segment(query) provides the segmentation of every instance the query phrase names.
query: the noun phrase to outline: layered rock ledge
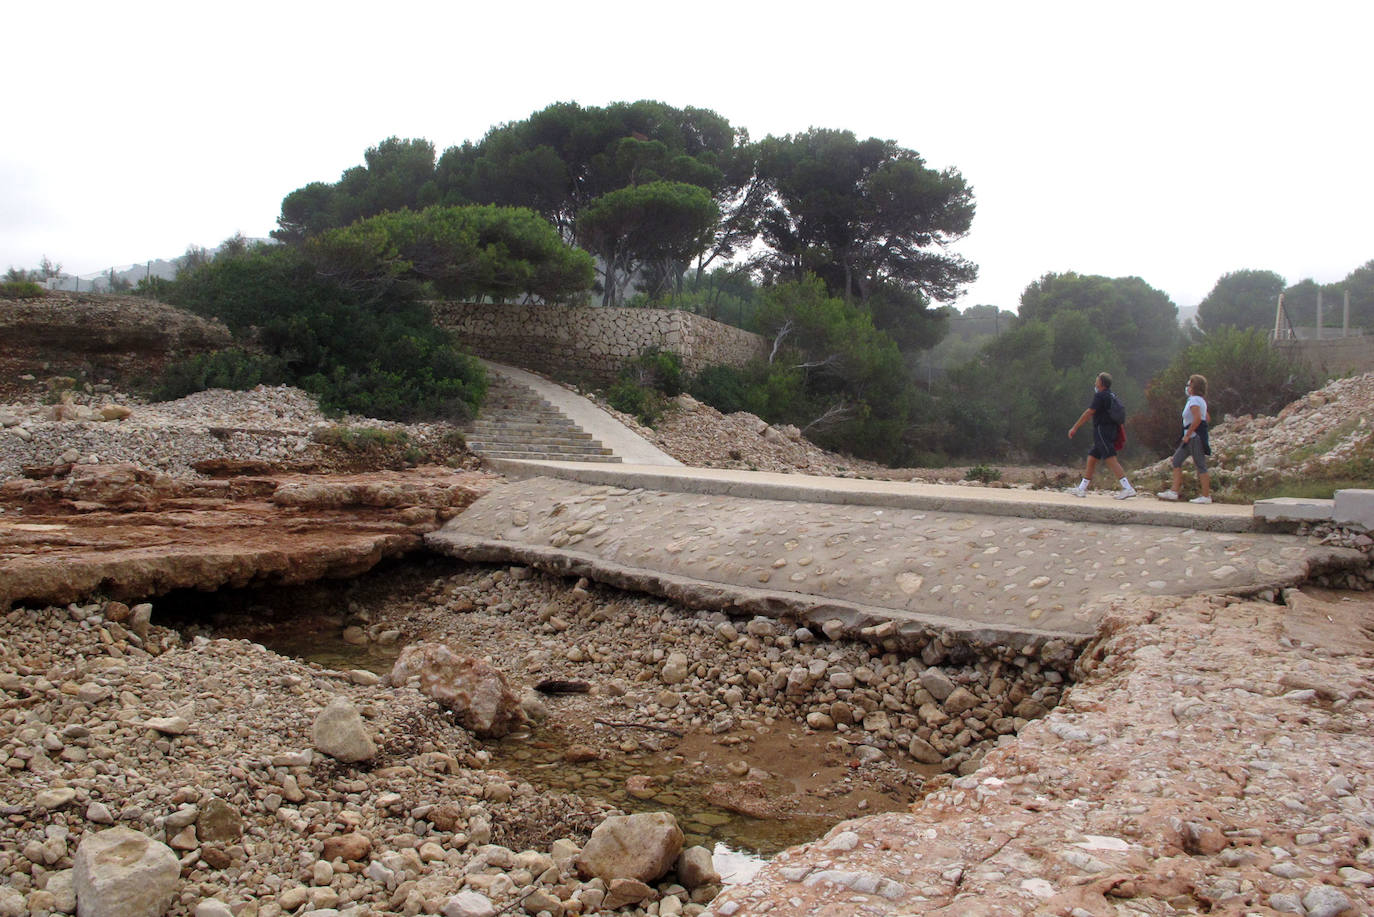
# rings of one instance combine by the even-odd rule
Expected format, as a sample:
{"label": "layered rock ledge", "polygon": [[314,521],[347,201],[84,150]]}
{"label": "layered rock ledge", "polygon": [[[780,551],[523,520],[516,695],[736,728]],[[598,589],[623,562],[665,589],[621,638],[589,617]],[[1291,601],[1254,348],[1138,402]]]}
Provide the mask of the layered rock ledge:
{"label": "layered rock ledge", "polygon": [[350,475],[253,475],[220,480],[174,478],[129,464],[110,465],[66,465],[32,470],[33,477],[0,484],[0,552],[5,576],[0,577],[0,611],[16,603],[65,605],[97,594],[116,599],[139,599],[181,588],[211,589],[257,585],[282,585],[358,575],[385,559],[421,549],[423,536],[463,510],[497,481],[488,474],[432,468]]}

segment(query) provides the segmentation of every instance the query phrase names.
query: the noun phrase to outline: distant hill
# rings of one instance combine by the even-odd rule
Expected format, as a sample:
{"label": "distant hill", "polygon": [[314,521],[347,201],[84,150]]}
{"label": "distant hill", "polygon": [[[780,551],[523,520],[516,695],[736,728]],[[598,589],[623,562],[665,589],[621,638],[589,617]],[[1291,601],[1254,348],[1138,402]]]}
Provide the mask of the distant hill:
{"label": "distant hill", "polygon": [[1198,311],[1198,306],[1192,306],[1188,307],[1178,307],[1178,321],[1181,326],[1186,326],[1190,324],[1196,324],[1196,319]]}
{"label": "distant hill", "polygon": [[[171,259],[159,258],[136,264],[117,266],[93,273],[81,275],[63,274],[47,282],[48,288],[54,290],[89,292],[110,292],[110,270],[118,281],[126,281],[132,288],[147,277],[170,279],[175,277],[182,255]],[[251,244],[260,242],[274,244],[272,239],[246,239]],[[216,247],[210,254],[216,254],[220,247]]]}

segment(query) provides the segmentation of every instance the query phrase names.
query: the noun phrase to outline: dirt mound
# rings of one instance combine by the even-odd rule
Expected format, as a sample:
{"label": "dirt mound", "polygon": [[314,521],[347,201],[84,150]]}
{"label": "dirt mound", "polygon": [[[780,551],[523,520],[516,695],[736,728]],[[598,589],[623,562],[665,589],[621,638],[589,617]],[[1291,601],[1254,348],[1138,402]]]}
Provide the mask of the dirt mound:
{"label": "dirt mound", "polygon": [[33,394],[45,378],[57,375],[71,376],[81,382],[108,383],[157,372],[170,359],[229,346],[232,337],[222,324],[206,320],[181,309],[139,297],[85,293],[54,292],[37,299],[0,300],[0,340],[5,341],[0,357],[0,400]]}
{"label": "dirt mound", "polygon": [[[1350,476],[1360,477],[1358,462],[1374,459],[1374,441],[1371,437],[1371,424],[1374,420],[1374,372],[1337,380],[1288,404],[1275,416],[1240,415],[1215,426],[1211,434],[1213,472],[1224,486],[1235,484],[1241,486],[1328,477],[1342,465],[1352,465]],[[1140,470],[1142,475],[1168,476],[1169,463],[1166,459]]]}

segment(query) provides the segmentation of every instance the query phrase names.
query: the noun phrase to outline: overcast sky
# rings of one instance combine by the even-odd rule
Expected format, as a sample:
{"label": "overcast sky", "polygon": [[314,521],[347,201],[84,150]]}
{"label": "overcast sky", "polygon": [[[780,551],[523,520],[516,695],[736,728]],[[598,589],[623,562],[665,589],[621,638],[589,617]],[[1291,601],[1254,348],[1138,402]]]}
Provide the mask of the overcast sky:
{"label": "overcast sky", "polygon": [[413,2],[59,3],[18,0],[6,7],[0,77],[8,91],[0,154],[0,266],[35,267],[44,254],[79,275],[213,245],[231,235],[268,236],[285,194],[313,180],[332,181],[385,137],[428,138],[440,151],[560,100],[595,105],[646,98],[714,110],[758,138],[825,126],[893,140],[920,153],[933,168],[957,168],[974,189],[977,211],[972,230],[954,249],[980,266],[981,278],[955,305],[990,303],[1014,310],[1026,285],[1049,271],[1142,277],[1182,306],[1196,305],[1224,272],[1245,268],[1276,270],[1288,280],[1334,281],[1374,257],[1374,194],[1369,43],[1374,33],[1374,2],[944,2],[623,2],[417,3]]}

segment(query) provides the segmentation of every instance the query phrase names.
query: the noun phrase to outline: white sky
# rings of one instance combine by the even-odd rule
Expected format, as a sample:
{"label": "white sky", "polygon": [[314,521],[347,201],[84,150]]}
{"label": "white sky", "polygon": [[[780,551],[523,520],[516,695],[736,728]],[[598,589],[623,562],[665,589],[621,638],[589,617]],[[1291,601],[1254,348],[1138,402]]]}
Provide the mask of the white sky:
{"label": "white sky", "polygon": [[1250,267],[1330,283],[1374,257],[1371,42],[1374,4],[1359,0],[1155,2],[737,2],[385,2],[87,3],[20,0],[6,6],[0,74],[8,105],[0,137],[0,266],[35,267],[44,253],[78,275],[183,252],[189,243],[211,247],[234,233],[267,237],[285,194],[313,180],[333,181],[386,136],[427,138],[441,151],[559,100],[595,105],[646,98],[713,109],[757,138],[827,126],[897,140],[938,168],[957,167],[973,187],[978,209],[970,235],[954,249],[981,266],[981,278],[957,304],[993,303],[1014,310],[1024,286],[1050,271],[1142,277],[1182,306],[1196,305],[1224,272]]}

